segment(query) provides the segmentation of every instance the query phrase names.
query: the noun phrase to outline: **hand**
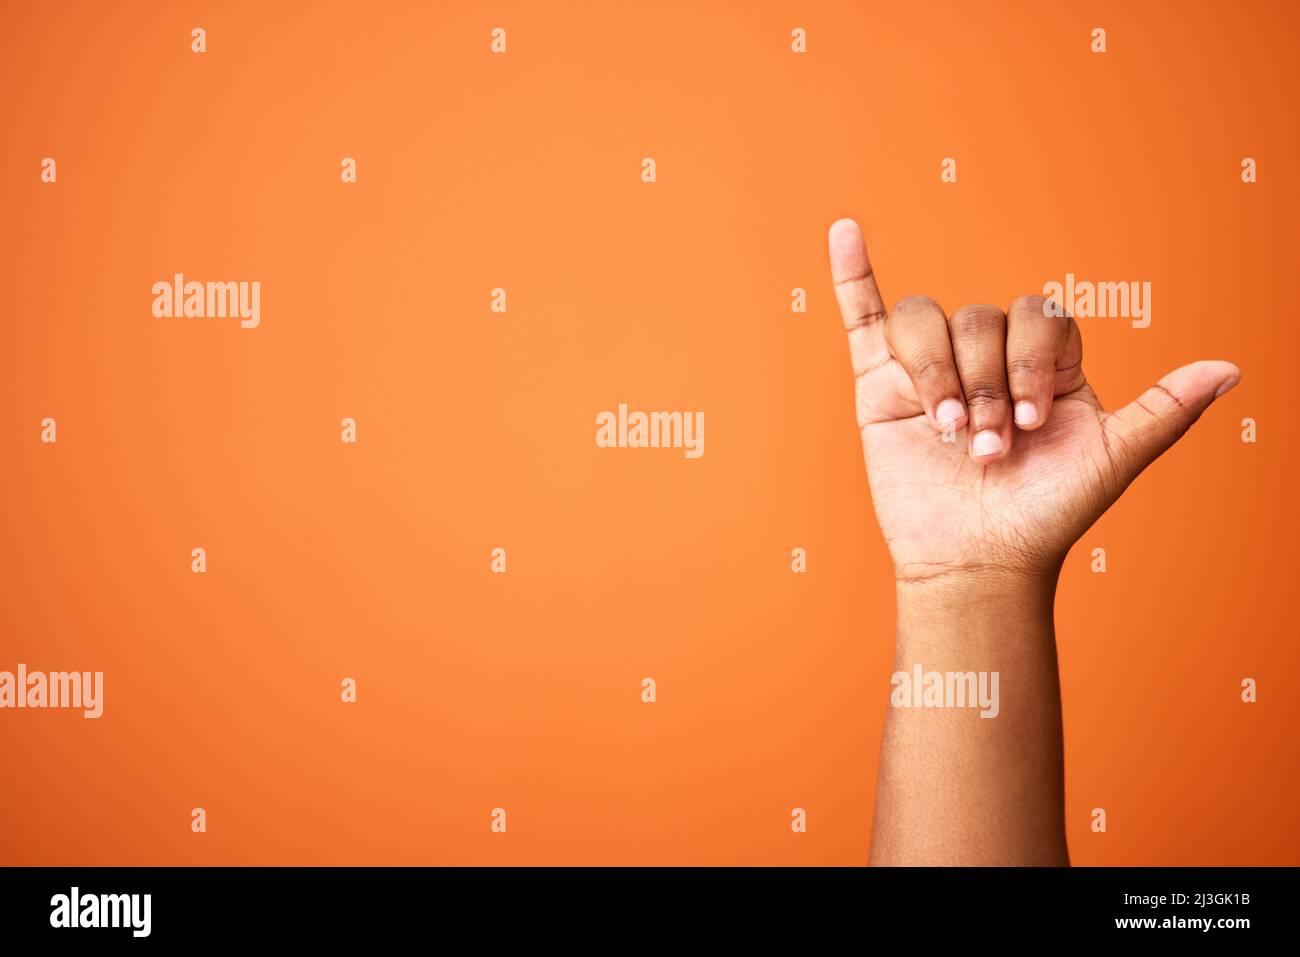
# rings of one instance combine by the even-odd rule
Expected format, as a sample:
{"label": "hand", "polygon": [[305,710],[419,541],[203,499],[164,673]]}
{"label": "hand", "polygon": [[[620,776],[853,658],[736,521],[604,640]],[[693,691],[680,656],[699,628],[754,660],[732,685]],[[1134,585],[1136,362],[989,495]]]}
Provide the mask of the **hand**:
{"label": "hand", "polygon": [[993,305],[966,306],[947,318],[938,304],[925,297],[904,298],[887,315],[858,225],[845,218],[832,225],[829,235],[831,271],[848,336],[856,387],[856,406],[875,510],[900,582],[987,573],[1054,577],[1070,547],[1117,498],[1135,477],[1186,432],[1213,400],[1239,382],[1240,370],[1226,361],[1200,361],[1176,369],[1126,407],[1107,413],[1084,377],[1080,329],[1072,318],[1046,316],[1042,296],[1021,297],[1004,313]]}

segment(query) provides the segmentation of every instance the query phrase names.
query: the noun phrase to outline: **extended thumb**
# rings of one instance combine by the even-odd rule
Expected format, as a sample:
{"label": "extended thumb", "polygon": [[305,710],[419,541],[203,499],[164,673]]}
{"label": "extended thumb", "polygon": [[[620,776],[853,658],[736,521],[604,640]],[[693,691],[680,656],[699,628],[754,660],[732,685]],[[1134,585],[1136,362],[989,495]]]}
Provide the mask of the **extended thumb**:
{"label": "extended thumb", "polygon": [[1112,437],[1119,440],[1110,447],[1114,463],[1126,484],[1182,437],[1216,398],[1220,397],[1240,381],[1241,371],[1231,363],[1217,359],[1195,362],[1172,371],[1128,405],[1110,414],[1106,426]]}

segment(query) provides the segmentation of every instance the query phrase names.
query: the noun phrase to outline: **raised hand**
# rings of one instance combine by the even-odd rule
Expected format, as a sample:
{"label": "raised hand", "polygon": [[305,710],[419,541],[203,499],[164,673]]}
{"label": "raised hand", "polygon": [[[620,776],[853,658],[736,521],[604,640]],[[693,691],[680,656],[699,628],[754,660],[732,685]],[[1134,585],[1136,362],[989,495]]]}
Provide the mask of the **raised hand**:
{"label": "raised hand", "polygon": [[893,698],[882,741],[871,857],[873,865],[1066,865],[1063,738],[1053,621],[1054,588],[1064,555],[1142,470],[1182,436],[1214,399],[1238,383],[1238,368],[1223,361],[1198,361],[1171,372],[1127,406],[1107,413],[1084,377],[1080,329],[1073,319],[1050,315],[1041,296],[1022,296],[1005,311],[994,305],[965,306],[948,316],[934,300],[908,297],[886,311],[857,223],[841,219],[829,229],[830,261],[856,379],[857,414],[876,514],[895,564],[898,621],[894,680],[915,672],[999,676],[1000,702],[981,716],[953,701],[919,708]]}
{"label": "raised hand", "polygon": [[974,572],[1053,573],[1072,544],[1108,508],[1135,477],[1185,433],[1212,401],[1237,383],[1240,371],[1227,361],[1200,361],[1178,368],[1123,408],[1107,413],[1085,378],[1080,330],[1073,318],[1047,316],[1042,296],[1023,296],[1004,310],[992,305],[964,306],[948,316],[935,301],[920,295],[904,299],[886,311],[858,224],[842,218],[829,231],[831,272],[848,337],[856,388],[857,413],[876,513],[901,580]]}

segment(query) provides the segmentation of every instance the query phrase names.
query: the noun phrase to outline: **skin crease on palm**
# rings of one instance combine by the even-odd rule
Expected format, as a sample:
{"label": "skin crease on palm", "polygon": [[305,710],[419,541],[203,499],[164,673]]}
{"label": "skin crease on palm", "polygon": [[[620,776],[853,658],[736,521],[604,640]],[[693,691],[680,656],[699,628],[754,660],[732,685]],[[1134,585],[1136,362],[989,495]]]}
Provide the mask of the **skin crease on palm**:
{"label": "skin crease on palm", "polygon": [[[919,296],[901,300],[887,315],[857,222],[842,218],[829,231],[831,272],[848,336],[856,386],[856,406],[874,506],[900,582],[924,581],[976,573],[1054,576],[1070,547],[1144,469],[1184,434],[1211,402],[1239,381],[1239,369],[1226,361],[1200,361],[1176,369],[1130,404],[1107,412],[1085,379],[1080,330],[1073,319],[1046,316],[1042,296],[1024,297],[1008,307],[967,306],[946,317],[934,302]],[[981,455],[993,443],[1002,447]]]}

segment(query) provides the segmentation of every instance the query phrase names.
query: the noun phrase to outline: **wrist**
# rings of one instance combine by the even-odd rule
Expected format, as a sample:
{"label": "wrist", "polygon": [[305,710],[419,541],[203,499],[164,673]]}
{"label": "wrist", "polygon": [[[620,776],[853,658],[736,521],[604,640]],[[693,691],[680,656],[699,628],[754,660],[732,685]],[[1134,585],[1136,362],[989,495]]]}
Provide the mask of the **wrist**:
{"label": "wrist", "polygon": [[987,565],[978,567],[948,570],[924,576],[896,574],[895,582],[898,599],[947,603],[952,602],[967,603],[988,600],[999,600],[1004,597],[1031,600],[1054,597],[1060,570],[1060,563],[1040,568],[1011,568]]}
{"label": "wrist", "polygon": [[995,569],[956,571],[925,578],[900,578],[896,583],[898,650],[916,651],[926,646],[935,650],[991,648],[1053,640],[1053,608],[1059,568],[1038,571]]}

